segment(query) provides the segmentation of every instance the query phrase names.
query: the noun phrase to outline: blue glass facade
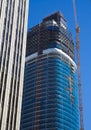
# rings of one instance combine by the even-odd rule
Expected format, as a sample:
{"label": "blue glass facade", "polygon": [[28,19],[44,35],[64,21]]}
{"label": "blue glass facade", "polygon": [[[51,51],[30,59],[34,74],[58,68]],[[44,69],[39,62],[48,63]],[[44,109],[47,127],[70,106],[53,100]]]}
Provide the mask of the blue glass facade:
{"label": "blue glass facade", "polygon": [[79,130],[79,121],[78,100],[78,90],[76,76],[76,66],[73,60],[67,55],[62,50],[61,43],[60,45],[56,42],[54,41],[49,44],[47,49],[43,50],[43,53],[40,55],[33,53],[36,55],[35,56],[31,54],[29,58],[28,56],[26,59],[25,74],[24,82],[23,101],[22,107],[21,126],[21,130]]}
{"label": "blue glass facade", "polygon": [[[79,118],[78,111],[78,91],[76,82],[75,75],[72,71],[72,70],[71,66],[66,63],[56,56],[54,56],[48,55],[50,56],[45,56],[41,57],[40,65],[39,68],[38,67],[38,61],[37,63],[38,58],[32,60],[27,63],[26,62],[25,76],[24,91],[23,106],[22,125],[21,129],[24,130],[33,130],[37,127],[35,126],[38,125],[39,130],[49,130],[47,129],[56,130],[79,130],[79,121],[78,116]],[[37,69],[38,69],[40,69],[40,80],[41,81],[37,81]],[[38,115],[38,121],[36,124],[36,106],[39,112]],[[71,76],[72,81],[69,81],[69,79]],[[36,86],[39,85],[39,88],[37,90]],[[41,95],[36,95],[36,93],[37,92]],[[39,104],[36,104],[36,102],[39,102]]]}

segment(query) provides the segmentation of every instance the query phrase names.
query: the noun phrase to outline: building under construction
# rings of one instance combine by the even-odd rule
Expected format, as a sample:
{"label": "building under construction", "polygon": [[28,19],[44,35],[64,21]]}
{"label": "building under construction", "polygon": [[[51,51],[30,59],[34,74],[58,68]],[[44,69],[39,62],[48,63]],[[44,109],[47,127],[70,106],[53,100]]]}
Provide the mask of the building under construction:
{"label": "building under construction", "polygon": [[68,29],[67,24],[67,23],[64,17],[60,12],[57,12],[43,19],[42,23],[39,24],[30,29],[28,33],[27,44],[26,56],[25,75],[24,81],[23,102],[22,107],[21,126],[21,130],[79,130],[79,115],[78,94],[77,80],[76,71],[77,67],[76,66],[74,56],[74,45],[71,34]]}

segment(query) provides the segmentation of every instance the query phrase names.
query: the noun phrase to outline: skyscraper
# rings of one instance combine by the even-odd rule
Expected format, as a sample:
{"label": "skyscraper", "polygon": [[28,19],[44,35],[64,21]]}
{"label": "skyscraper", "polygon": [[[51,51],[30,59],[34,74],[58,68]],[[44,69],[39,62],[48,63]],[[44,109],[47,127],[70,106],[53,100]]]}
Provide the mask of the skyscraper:
{"label": "skyscraper", "polygon": [[26,41],[27,27],[28,9],[28,0],[0,0],[0,130],[19,130],[20,124],[21,106],[22,97],[23,83],[24,69],[25,57]]}
{"label": "skyscraper", "polygon": [[78,97],[78,90],[76,78],[76,67],[74,55],[74,45],[71,34],[68,29],[66,21],[64,17],[60,12],[57,12],[43,19],[42,23],[41,23],[30,29],[28,33],[27,44],[26,62],[25,69],[24,87],[23,96],[22,112],[21,121],[21,130],[79,130],[79,118]]}

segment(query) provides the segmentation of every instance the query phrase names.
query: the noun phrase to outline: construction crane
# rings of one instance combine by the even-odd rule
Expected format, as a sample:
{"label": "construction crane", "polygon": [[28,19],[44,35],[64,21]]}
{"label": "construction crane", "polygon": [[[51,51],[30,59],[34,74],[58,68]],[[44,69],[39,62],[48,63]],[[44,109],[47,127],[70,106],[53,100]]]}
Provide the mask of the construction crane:
{"label": "construction crane", "polygon": [[75,0],[72,0],[73,4],[74,13],[75,23],[76,37],[76,54],[77,52],[76,56],[77,54],[76,60],[77,58],[77,65],[78,79],[78,83],[79,97],[79,105],[80,119],[80,130],[84,130],[83,116],[83,112],[82,101],[82,90],[81,77],[80,63],[80,37],[79,39],[80,28],[78,24],[77,16],[76,9],[76,5]]}

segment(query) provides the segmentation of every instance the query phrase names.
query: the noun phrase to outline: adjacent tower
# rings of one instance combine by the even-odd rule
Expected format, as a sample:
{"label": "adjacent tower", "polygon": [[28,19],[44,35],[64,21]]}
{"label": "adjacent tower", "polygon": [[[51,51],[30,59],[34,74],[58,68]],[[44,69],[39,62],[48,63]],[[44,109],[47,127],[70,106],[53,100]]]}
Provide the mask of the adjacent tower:
{"label": "adjacent tower", "polygon": [[28,0],[0,0],[0,130],[19,130],[20,124],[21,105],[22,99],[23,82],[24,70],[25,57],[26,41],[27,27],[28,9]]}
{"label": "adjacent tower", "polygon": [[57,12],[43,19],[43,22],[30,29],[28,33],[27,44],[26,60],[25,71],[24,85],[23,100],[22,109],[21,126],[21,130],[79,130],[79,116],[78,95],[78,89],[76,75],[76,70],[77,68],[75,63],[74,54],[74,45],[71,34],[68,29],[66,23],[66,21],[64,17],[60,12]]}

